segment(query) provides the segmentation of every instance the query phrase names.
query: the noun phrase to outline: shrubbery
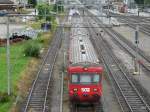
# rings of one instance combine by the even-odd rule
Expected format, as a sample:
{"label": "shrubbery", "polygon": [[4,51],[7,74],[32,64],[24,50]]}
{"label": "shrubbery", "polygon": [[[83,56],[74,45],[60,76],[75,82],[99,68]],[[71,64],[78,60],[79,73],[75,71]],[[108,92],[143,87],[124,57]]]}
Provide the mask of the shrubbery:
{"label": "shrubbery", "polygon": [[36,42],[29,42],[25,47],[25,48],[24,52],[25,56],[38,57],[39,57],[40,53],[40,45]]}
{"label": "shrubbery", "polygon": [[8,94],[4,92],[5,93],[0,92],[0,103],[4,103],[9,101],[10,100],[10,96],[8,96]]}

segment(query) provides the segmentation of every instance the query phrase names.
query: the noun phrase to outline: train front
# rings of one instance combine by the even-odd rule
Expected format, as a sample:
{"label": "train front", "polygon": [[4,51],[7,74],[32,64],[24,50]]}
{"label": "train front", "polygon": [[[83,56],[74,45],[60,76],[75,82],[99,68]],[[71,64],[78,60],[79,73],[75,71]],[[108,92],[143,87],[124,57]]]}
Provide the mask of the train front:
{"label": "train front", "polygon": [[71,66],[68,68],[69,78],[70,79],[69,86],[69,92],[70,100],[71,102],[80,103],[92,103],[99,102],[102,95],[102,71],[103,71],[102,67],[96,66],[98,67],[92,67],[94,66],[89,67],[79,66]]}

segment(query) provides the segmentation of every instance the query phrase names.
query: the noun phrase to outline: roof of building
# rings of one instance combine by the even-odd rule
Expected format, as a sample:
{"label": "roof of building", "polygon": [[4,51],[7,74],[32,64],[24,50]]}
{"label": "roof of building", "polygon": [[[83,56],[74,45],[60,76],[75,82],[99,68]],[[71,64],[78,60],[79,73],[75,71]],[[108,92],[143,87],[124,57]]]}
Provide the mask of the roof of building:
{"label": "roof of building", "polygon": [[14,2],[10,0],[0,0],[0,4],[14,4]]}

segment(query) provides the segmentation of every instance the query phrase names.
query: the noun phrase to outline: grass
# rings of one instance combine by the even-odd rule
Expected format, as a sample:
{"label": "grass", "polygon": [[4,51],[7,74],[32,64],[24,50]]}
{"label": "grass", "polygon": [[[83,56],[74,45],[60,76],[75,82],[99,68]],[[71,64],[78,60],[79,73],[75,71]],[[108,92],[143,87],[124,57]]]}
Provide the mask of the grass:
{"label": "grass", "polygon": [[[38,64],[40,61],[41,60],[30,57],[26,57],[23,52],[26,45],[30,42],[35,43],[33,44],[38,44],[42,47],[48,47],[48,45],[50,42],[52,38],[51,39],[52,32],[54,32],[57,26],[57,24],[55,20],[53,20],[52,23],[52,30],[48,32],[40,33],[39,34],[37,39],[33,40],[25,41],[11,45],[10,48],[10,61],[11,69],[10,69],[12,93],[13,93],[8,102],[2,103],[0,101],[0,112],[7,112],[11,111],[12,112],[13,104],[15,102],[17,94],[25,94],[22,96],[25,96],[26,95],[36,74],[38,69]],[[7,92],[7,70],[6,47],[0,47],[0,92],[8,93]],[[30,23],[28,25],[35,29],[40,29],[41,23],[45,22],[42,20],[39,21]],[[14,112],[16,112],[15,110]]]}
{"label": "grass", "polygon": [[[43,44],[38,40],[32,40],[30,41],[26,41],[12,45],[11,44],[10,51],[10,62],[11,68],[10,72],[11,78],[11,84],[13,95],[17,95],[17,86],[18,86],[17,84],[21,77],[21,74],[24,69],[28,66],[28,64],[32,58],[30,57],[28,57],[24,56],[24,52],[23,54],[24,48],[29,42],[36,43]],[[0,92],[7,92],[7,71],[6,54],[6,48],[4,47],[0,47]],[[8,112],[8,108],[9,110],[11,106],[13,101],[11,101],[15,98],[11,98],[10,101],[2,104],[1,102],[0,105],[0,112]]]}
{"label": "grass", "polygon": [[[11,69],[10,67],[11,71],[10,69],[11,72],[10,73],[12,81],[12,86],[13,88],[11,89],[14,89],[14,86],[19,77],[20,72],[22,71],[27,63],[27,61],[29,58],[30,57],[25,57],[23,54],[24,46],[26,43],[27,42],[23,43],[24,42],[17,44],[11,46],[10,49],[10,65]],[[0,60],[0,78],[1,76],[0,80],[1,84],[0,85],[0,91],[2,92],[6,92],[7,90],[7,70],[6,55],[6,49],[5,47],[1,47],[0,50],[1,51],[0,56],[1,57]]]}
{"label": "grass", "polygon": [[[13,95],[17,94],[16,88],[16,84],[20,77],[20,74],[22,71],[26,66],[29,61],[30,57],[25,57],[23,53],[24,47],[24,46],[26,43],[27,42],[22,42],[17,44],[11,45],[10,50],[10,67],[11,83],[11,89],[13,93]],[[6,54],[6,48],[4,47],[0,47],[0,78],[1,76],[0,81],[0,92],[5,92],[6,94],[7,90],[7,71]],[[9,107],[10,108],[14,98],[11,98],[9,102],[6,102],[2,104],[1,102],[0,104],[0,112],[8,112]]]}
{"label": "grass", "polygon": [[[28,43],[38,44],[42,47],[47,47],[49,43],[51,40],[51,32],[45,32],[39,34],[37,39],[33,40],[25,41],[11,45],[10,48],[10,54],[11,76],[11,84],[13,95],[14,96],[17,96],[18,94],[18,92],[22,91],[27,92],[29,87],[30,87],[29,84],[31,84],[32,80],[34,77],[31,73],[30,75],[31,72],[35,74],[37,74],[33,72],[36,72],[35,69],[39,68],[38,67],[34,65],[34,68],[32,66],[33,63],[36,63],[37,66],[38,64],[34,61],[39,61],[39,60],[29,57],[24,56],[24,54],[23,52],[26,45],[28,45]],[[7,92],[7,71],[6,54],[6,47],[0,47],[0,92]],[[9,111],[12,106],[12,105],[15,100],[15,98],[13,97],[11,97],[9,101],[10,102],[0,103],[0,112],[9,112]],[[29,80],[31,81],[24,81],[25,79]],[[27,85],[27,87],[25,87],[23,86]],[[31,71],[29,74],[28,71]],[[30,70],[30,69],[34,69],[34,70]],[[26,76],[28,73],[28,77]],[[21,82],[22,82],[23,83],[18,83]],[[18,87],[22,86],[21,87],[21,88]],[[27,69],[26,71],[24,70]],[[22,93],[25,94],[27,93]],[[25,83],[25,85],[23,84]],[[23,87],[23,90],[22,88]],[[25,90],[27,91],[24,91]]]}
{"label": "grass", "polygon": [[1,102],[0,105],[0,112],[8,112],[8,110],[11,106],[13,102],[11,101],[6,103],[5,103],[1,105]]}

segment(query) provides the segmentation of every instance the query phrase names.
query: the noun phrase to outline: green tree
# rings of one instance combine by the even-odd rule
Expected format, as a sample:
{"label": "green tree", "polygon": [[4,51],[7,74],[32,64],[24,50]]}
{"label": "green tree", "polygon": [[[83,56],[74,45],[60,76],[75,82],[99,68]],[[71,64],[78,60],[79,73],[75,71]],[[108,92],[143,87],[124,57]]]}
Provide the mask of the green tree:
{"label": "green tree", "polygon": [[[52,17],[51,15],[50,17],[51,9],[52,11],[52,6],[50,6],[46,4],[41,4],[37,6],[38,12],[39,17],[38,15],[39,19],[46,19],[46,21],[51,21]],[[48,15],[50,16],[47,16]]]}
{"label": "green tree", "polygon": [[28,4],[32,4],[34,8],[35,6],[36,8],[37,2],[37,0],[28,0]]}
{"label": "green tree", "polygon": [[138,4],[144,4],[144,0],[136,0],[134,1]]}
{"label": "green tree", "polygon": [[56,2],[56,4],[54,6],[53,11],[55,12],[59,11],[58,12],[64,11],[63,2],[61,1],[60,1]]}
{"label": "green tree", "polygon": [[141,4],[150,5],[150,0],[136,0],[134,1],[138,4]]}
{"label": "green tree", "polygon": [[150,0],[144,0],[144,4],[150,5]]}

